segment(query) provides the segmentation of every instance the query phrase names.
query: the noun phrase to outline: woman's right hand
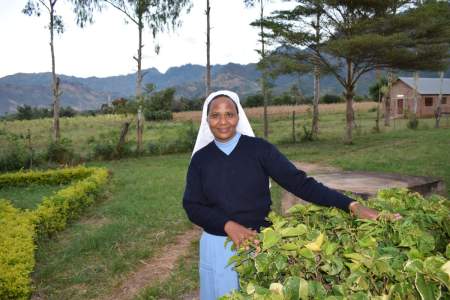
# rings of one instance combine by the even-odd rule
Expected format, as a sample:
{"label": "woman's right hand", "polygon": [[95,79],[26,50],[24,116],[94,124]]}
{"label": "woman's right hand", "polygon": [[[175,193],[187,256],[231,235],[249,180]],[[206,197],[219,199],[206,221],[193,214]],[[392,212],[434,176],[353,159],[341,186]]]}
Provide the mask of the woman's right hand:
{"label": "woman's right hand", "polygon": [[224,225],[224,230],[228,236],[233,242],[236,246],[236,247],[240,247],[240,246],[244,241],[253,239],[256,235],[256,231],[247,228],[233,221],[229,221]]}

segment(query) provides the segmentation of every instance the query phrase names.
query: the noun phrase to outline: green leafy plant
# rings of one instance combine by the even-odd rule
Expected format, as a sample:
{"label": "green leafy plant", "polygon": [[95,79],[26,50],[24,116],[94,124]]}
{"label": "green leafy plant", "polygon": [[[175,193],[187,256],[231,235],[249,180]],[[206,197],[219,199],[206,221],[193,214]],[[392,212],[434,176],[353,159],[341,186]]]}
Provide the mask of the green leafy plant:
{"label": "green leafy plant", "polygon": [[[273,225],[259,232],[258,241],[242,246],[231,260],[239,274],[241,291],[226,296],[221,299],[377,299],[448,299],[450,295],[450,205],[447,199],[436,196],[426,199],[416,193],[412,193],[406,190],[387,190],[379,193],[375,199],[370,200],[365,204],[382,211],[378,221],[355,219],[346,213],[334,208],[328,208],[311,205],[297,205],[291,208],[287,217],[272,213],[268,216]],[[389,212],[399,212],[404,217],[399,221],[390,221]]]}
{"label": "green leafy plant", "polygon": [[0,198],[0,299],[28,299],[31,291],[30,285],[31,281],[30,275],[33,270],[35,262],[34,257],[35,246],[34,242],[37,237],[45,237],[65,228],[68,222],[80,215],[84,208],[92,204],[96,195],[106,182],[108,177],[107,169],[95,168],[77,167],[46,171],[32,171],[0,174],[0,188],[4,186],[22,186],[28,184],[56,184],[67,183],[73,179],[74,183],[48,197],[44,197],[42,203],[34,210],[20,210],[15,208],[6,200]]}

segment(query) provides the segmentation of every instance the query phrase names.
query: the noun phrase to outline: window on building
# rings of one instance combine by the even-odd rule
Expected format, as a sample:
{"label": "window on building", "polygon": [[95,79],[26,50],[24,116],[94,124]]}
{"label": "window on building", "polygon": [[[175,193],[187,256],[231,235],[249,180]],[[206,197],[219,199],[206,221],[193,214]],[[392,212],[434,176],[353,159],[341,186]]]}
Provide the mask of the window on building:
{"label": "window on building", "polygon": [[442,97],[441,104],[447,104],[447,98],[446,97]]}
{"label": "window on building", "polygon": [[425,106],[432,106],[433,104],[433,98],[431,97],[425,97]]}

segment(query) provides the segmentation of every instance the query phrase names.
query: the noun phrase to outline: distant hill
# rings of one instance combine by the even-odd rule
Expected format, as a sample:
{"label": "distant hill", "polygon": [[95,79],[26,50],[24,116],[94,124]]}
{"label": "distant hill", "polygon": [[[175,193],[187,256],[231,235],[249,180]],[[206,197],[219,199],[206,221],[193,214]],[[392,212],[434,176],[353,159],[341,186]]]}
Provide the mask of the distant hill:
{"label": "distant hill", "polygon": [[[135,93],[135,84],[136,78],[135,74],[124,75],[101,78],[95,77],[81,78],[72,76],[60,75],[62,92],[61,101],[63,106],[71,106],[78,110],[97,109],[102,104],[119,97],[129,97]],[[17,106],[26,104],[31,106],[50,107],[51,101],[51,73],[35,73],[29,74],[19,73],[0,78],[0,114],[15,111]],[[204,78],[205,70],[204,66],[188,64],[178,67],[173,67],[162,73],[155,68],[145,69],[144,83],[154,83],[158,90],[170,87],[176,88],[176,97],[196,98],[204,96],[205,90]],[[227,89],[235,91],[242,97],[258,93],[260,89],[259,83],[260,73],[254,64],[243,65],[231,63],[224,65],[213,65],[212,70],[212,89]],[[311,74],[300,78],[296,76],[281,76],[273,82],[273,93],[278,94],[289,89],[294,84],[300,83],[303,94],[307,96],[312,95],[313,79]],[[332,76],[325,76],[321,81],[321,93],[342,94],[342,88]],[[374,73],[368,73],[359,80],[356,92],[361,95],[367,94],[368,86],[374,81]]]}

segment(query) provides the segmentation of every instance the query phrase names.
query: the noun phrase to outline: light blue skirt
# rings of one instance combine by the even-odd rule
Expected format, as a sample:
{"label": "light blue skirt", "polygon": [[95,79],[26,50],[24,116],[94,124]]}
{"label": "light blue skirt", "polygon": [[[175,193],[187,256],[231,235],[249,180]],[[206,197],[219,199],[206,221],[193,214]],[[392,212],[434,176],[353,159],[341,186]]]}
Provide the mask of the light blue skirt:
{"label": "light blue skirt", "polygon": [[224,245],[227,237],[212,235],[203,231],[200,241],[200,260],[199,264],[200,282],[200,300],[214,300],[239,288],[238,274],[232,268],[232,266],[227,266],[229,258],[235,254],[231,249],[232,242],[228,243],[226,249]]}

